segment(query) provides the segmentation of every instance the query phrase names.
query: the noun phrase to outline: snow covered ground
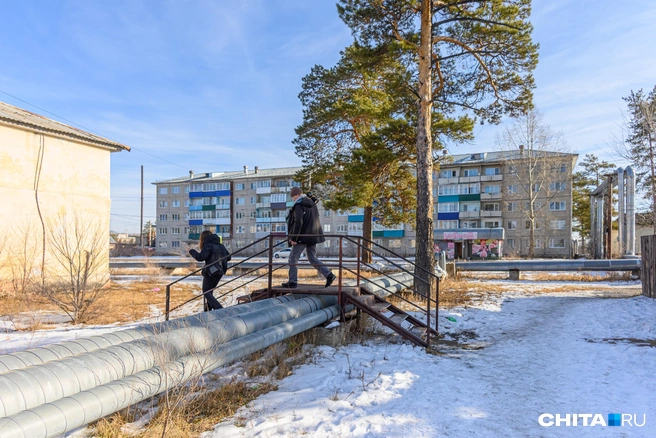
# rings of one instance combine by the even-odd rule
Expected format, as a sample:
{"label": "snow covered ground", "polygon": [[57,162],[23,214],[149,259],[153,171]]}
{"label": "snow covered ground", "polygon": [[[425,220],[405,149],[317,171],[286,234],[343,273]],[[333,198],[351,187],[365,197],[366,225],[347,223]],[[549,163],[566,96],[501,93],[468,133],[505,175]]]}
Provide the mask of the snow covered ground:
{"label": "snow covered ground", "polygon": [[[373,341],[363,345],[350,345],[337,348],[317,347],[314,361],[295,369],[292,375],[278,382],[278,390],[264,395],[240,410],[230,419],[217,425],[205,438],[278,436],[445,437],[655,437],[656,431],[656,300],[634,295],[640,283],[599,283],[599,291],[584,290],[545,294],[534,294],[531,282],[516,282],[512,292],[501,294],[492,292],[501,282],[483,282],[491,291],[471,307],[440,312],[440,329],[459,345],[442,346],[440,355],[432,355],[409,345]],[[28,333],[16,332],[0,334],[0,353],[115,330],[113,326]],[[540,426],[537,418],[542,414],[601,414],[605,423],[609,413],[636,414],[639,423],[646,417],[645,426],[584,426],[581,416],[577,426]]]}
{"label": "snow covered ground", "polygon": [[[469,342],[471,349],[445,349],[443,355],[428,355],[421,349],[402,344],[352,345],[338,348],[320,347],[315,363],[302,366],[279,384],[279,390],[267,394],[236,413],[238,428],[234,419],[218,425],[207,437],[332,436],[395,437],[484,437],[573,436],[580,437],[621,436],[656,437],[656,301],[643,297],[609,298],[607,294],[569,293],[538,295],[520,292],[487,300],[475,308],[442,313],[440,320],[452,334],[476,332],[477,337]],[[609,413],[638,414],[638,423],[646,416],[645,427],[559,426],[541,427],[537,418],[542,414],[601,414],[607,423]],[[455,317],[456,323],[449,322],[445,316]]]}

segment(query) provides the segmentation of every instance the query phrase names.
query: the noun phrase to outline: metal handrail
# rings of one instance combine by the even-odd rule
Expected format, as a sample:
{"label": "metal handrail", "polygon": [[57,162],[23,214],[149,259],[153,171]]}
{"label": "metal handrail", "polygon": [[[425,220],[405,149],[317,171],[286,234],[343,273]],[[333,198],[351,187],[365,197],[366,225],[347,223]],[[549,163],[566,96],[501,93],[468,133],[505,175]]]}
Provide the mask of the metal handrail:
{"label": "metal handrail", "polygon": [[[342,235],[322,234],[313,234],[302,237],[313,237],[320,236],[339,239],[339,244],[337,283],[338,302],[341,309],[341,319],[345,319],[344,307],[347,301],[343,289],[343,270],[355,275],[357,287],[361,287],[361,282],[373,283],[373,281],[361,276],[361,269],[362,265],[388,278],[394,280],[392,276],[361,260],[362,251],[368,251],[403,272],[412,276],[414,280],[413,284],[418,280],[431,287],[431,281],[418,276],[415,272],[420,271],[435,279],[436,287],[434,300],[431,295],[431,291],[426,295],[417,291],[416,286],[408,288],[426,300],[426,309],[419,305],[380,285],[377,286],[403,301],[420,310],[426,314],[426,324],[429,329],[426,333],[428,346],[430,345],[431,329],[431,304],[434,304],[436,313],[435,324],[435,332],[438,328],[439,288],[439,277],[433,273],[391,250],[369,239],[359,236],[355,237]],[[260,269],[267,267],[267,272],[259,275],[249,281],[221,294],[218,299],[222,298],[240,288],[264,277],[268,278],[267,292],[269,297],[273,295],[272,273],[288,264],[282,264],[274,268],[273,255],[273,249],[287,243],[291,236],[284,234],[285,240],[273,245],[274,238],[279,239],[284,236],[269,234],[236,251],[232,256],[242,253],[259,243],[268,239],[269,244],[267,248],[252,255],[234,264],[231,268],[237,267],[267,252],[269,260],[229,280],[221,285],[223,287]],[[166,320],[168,320],[170,312],[204,296],[204,294],[193,298],[170,310],[170,294],[171,286],[199,272],[204,268],[211,265],[206,265],[166,285]],[[343,263],[344,256],[343,247],[344,240],[353,243],[357,249],[357,257],[355,270],[345,267]],[[376,250],[376,248],[381,248],[388,254],[401,260],[403,265]],[[226,255],[213,263],[218,263],[224,260]],[[408,264],[414,268],[414,272],[407,269]],[[370,243],[369,247],[365,249],[364,242]],[[210,291],[217,290],[218,285]]]}

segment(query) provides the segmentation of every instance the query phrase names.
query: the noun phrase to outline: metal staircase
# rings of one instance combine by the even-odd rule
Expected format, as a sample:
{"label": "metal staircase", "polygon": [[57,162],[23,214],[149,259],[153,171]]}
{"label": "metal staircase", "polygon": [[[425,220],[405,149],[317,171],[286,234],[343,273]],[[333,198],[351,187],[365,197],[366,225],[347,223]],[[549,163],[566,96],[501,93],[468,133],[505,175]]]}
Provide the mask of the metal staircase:
{"label": "metal staircase", "polygon": [[[266,277],[268,281],[268,286],[237,298],[240,303],[251,302],[287,294],[304,295],[333,295],[338,297],[338,302],[341,307],[341,320],[345,319],[347,306],[353,305],[358,313],[364,312],[415,345],[427,348],[431,346],[431,341],[438,338],[437,321],[439,286],[439,278],[432,272],[426,272],[431,280],[429,296],[419,293],[416,285],[424,280],[416,275],[416,271],[421,270],[413,262],[374,242],[361,237],[338,235],[325,235],[325,237],[338,240],[340,251],[338,261],[325,262],[327,266],[337,271],[337,281],[330,287],[299,283],[297,288],[291,289],[274,286],[272,273],[288,265],[274,262],[273,253],[280,244],[275,245],[273,240],[281,237],[271,235],[256,241],[232,254],[233,258],[245,253],[254,253],[245,259],[233,264],[229,268],[240,268],[241,274],[219,284],[216,289],[221,291],[217,298],[228,295],[244,285]],[[406,281],[400,281],[388,272],[382,271],[379,265],[361,262],[361,256],[365,250],[378,257],[399,273],[406,274]],[[345,261],[342,251],[344,240],[356,247],[357,257],[355,261]],[[394,297],[395,301],[400,301],[420,315],[416,317],[388,301],[385,297]],[[185,277],[167,285],[166,318],[173,309],[169,310],[170,288]],[[381,275],[377,279],[390,279],[385,283],[363,276],[364,270]],[[259,243],[269,239],[267,247],[259,252],[255,250]],[[268,262],[256,263],[252,259],[268,255]],[[354,279],[344,280],[345,272],[351,273]],[[196,299],[202,298],[201,294],[178,307]],[[226,291],[227,287],[234,282],[233,288]],[[308,265],[308,262],[299,262],[299,265]],[[248,277],[247,282],[237,281]],[[197,273],[200,269],[187,276]]]}

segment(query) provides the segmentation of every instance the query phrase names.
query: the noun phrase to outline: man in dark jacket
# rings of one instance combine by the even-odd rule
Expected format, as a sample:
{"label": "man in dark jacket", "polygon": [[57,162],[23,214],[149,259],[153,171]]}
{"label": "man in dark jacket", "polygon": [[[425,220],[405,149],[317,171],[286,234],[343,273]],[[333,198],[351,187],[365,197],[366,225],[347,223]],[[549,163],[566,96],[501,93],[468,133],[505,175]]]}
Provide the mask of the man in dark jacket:
{"label": "man in dark jacket", "polygon": [[287,217],[288,233],[290,243],[292,247],[291,253],[289,259],[289,281],[282,284],[283,287],[296,288],[298,283],[297,274],[297,265],[301,254],[305,251],[309,261],[326,279],[325,287],[331,286],[336,277],[316,256],[316,245],[325,241],[319,217],[318,209],[314,201],[304,195],[299,187],[292,187],[290,194],[294,203]]}

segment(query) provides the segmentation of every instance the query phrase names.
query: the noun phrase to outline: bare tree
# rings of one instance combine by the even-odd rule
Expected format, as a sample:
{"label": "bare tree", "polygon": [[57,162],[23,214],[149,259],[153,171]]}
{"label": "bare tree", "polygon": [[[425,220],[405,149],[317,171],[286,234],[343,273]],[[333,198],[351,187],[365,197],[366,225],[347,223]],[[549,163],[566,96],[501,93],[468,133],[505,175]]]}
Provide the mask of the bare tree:
{"label": "bare tree", "polygon": [[13,291],[16,294],[22,299],[26,298],[26,294],[30,291],[38,276],[40,257],[38,257],[38,249],[37,244],[31,223],[27,222],[26,223],[15,227],[12,233],[11,244],[7,244],[5,252],[7,256],[7,264]]}
{"label": "bare tree", "polygon": [[623,130],[626,138],[614,141],[616,151],[625,159],[632,163],[637,177],[638,188],[644,193],[651,205],[651,213],[654,226],[654,230],[656,234],[656,87],[646,95],[641,89],[637,92],[631,91],[630,96],[623,98],[627,103],[629,117],[625,120]]}
{"label": "bare tree", "polygon": [[[528,256],[532,258],[535,254],[536,230],[541,229],[547,232],[550,215],[550,202],[557,197],[562,197],[565,191],[571,193],[571,172],[574,162],[569,162],[573,158],[567,151],[567,145],[561,133],[553,130],[544,122],[542,114],[537,110],[531,110],[518,118],[514,124],[504,130],[496,139],[497,149],[505,153],[509,170],[506,202],[514,200],[523,200],[523,205],[515,205],[525,222],[529,232]],[[562,167],[564,162],[566,167]]]}
{"label": "bare tree", "polygon": [[60,215],[54,220],[49,222],[49,233],[48,237],[49,257],[45,267],[46,281],[38,287],[38,291],[65,312],[71,319],[73,323],[82,322],[88,315],[93,305],[104,292],[104,287],[109,280],[108,261],[109,257],[108,248],[108,235],[104,233],[98,221],[93,218],[83,218],[75,214],[71,217],[64,215]]}

